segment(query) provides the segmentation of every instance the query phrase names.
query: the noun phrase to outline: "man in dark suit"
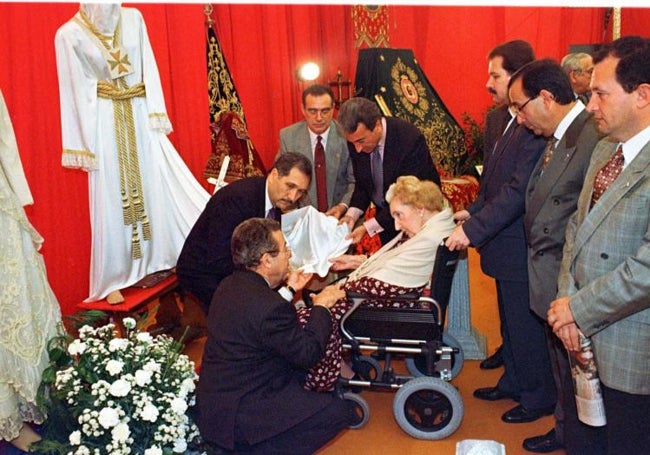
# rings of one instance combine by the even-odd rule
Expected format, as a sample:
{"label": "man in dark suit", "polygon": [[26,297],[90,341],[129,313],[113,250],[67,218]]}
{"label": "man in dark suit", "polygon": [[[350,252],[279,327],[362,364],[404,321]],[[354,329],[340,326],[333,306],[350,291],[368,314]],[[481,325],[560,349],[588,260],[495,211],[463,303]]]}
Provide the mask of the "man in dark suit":
{"label": "man in dark suit", "polygon": [[[208,337],[205,347],[197,395],[199,428],[203,439],[213,446],[238,452],[261,454],[311,454],[351,424],[355,417],[353,404],[332,394],[304,390],[301,382],[307,370],[317,364],[325,354],[325,346],[332,327],[330,308],[346,293],[336,285],[327,287],[313,297],[313,310],[304,329],[299,326],[293,306],[273,289],[279,286],[288,274],[290,251],[276,220],[254,218],[245,221],[236,228],[232,237],[233,261],[236,271],[222,282],[215,293],[208,317]],[[299,290],[311,276],[291,272],[287,282]]]}
{"label": "man in dark suit", "polygon": [[238,180],[219,190],[209,201],[190,232],[181,251],[176,268],[179,282],[183,289],[190,292],[198,298],[205,307],[209,307],[214,292],[221,280],[232,273],[233,269],[230,248],[231,235],[237,225],[248,218],[270,216],[279,219],[279,213],[291,210],[308,191],[312,170],[310,161],[301,154],[287,153],[279,156],[266,178],[262,177],[254,177]]}
{"label": "man in dark suit", "polygon": [[354,177],[346,141],[340,128],[336,122],[332,120],[334,111],[334,95],[329,87],[318,84],[314,84],[305,89],[302,94],[302,111],[304,119],[280,130],[280,148],[278,154],[289,152],[301,153],[311,161],[315,175],[318,171],[318,165],[316,157],[319,141],[322,145],[322,150],[325,160],[324,166],[325,184],[324,188],[319,188],[319,181],[316,175],[306,198],[300,204],[310,204],[316,208],[321,209],[318,205],[318,194],[324,190],[326,201],[325,213],[340,219],[348,208],[354,187]]}
{"label": "man in dark suit", "polygon": [[[527,252],[523,223],[526,187],[532,171],[544,148],[545,141],[512,119],[505,131],[485,160],[478,198],[467,209],[457,212],[454,217],[460,222],[447,240],[447,246],[451,249],[467,248],[470,244],[480,249],[482,271],[495,278],[503,344],[504,373],[495,387],[479,388],[473,393],[476,398],[487,400],[496,400],[508,398],[519,400],[520,404],[503,414],[502,420],[508,423],[530,422],[553,412],[555,393],[545,342],[544,326],[530,311],[527,266]],[[512,41],[496,47],[489,55],[488,71],[490,76],[488,87],[500,105],[507,104],[507,85],[513,72],[534,59],[532,49],[528,43],[521,41]],[[527,106],[522,104],[520,110]]]}
{"label": "man in dark suit", "polygon": [[352,231],[351,236],[354,243],[358,242],[366,232],[371,236],[379,234],[383,245],[397,234],[385,195],[388,187],[396,181],[399,176],[413,175],[422,180],[430,180],[440,186],[441,182],[422,133],[413,125],[401,119],[383,117],[377,105],[368,99],[355,97],[343,103],[339,112],[338,119],[347,140],[355,178],[355,187],[346,216],[340,219],[352,228],[373,201],[377,208],[374,219],[367,220]]}
{"label": "man in dark suit", "polygon": [[[511,77],[509,84],[509,97],[518,121],[536,134],[548,138],[544,153],[533,170],[526,192],[526,209],[524,224],[528,248],[528,263],[530,298],[530,308],[544,323],[551,302],[557,296],[557,279],[560,269],[567,222],[576,209],[578,198],[593,149],[599,139],[597,126],[581,101],[576,101],[568,78],[558,63],[547,58],[525,65]],[[547,346],[558,398],[555,410],[555,428],[546,434],[524,440],[523,446],[528,451],[545,453],[564,447],[568,454],[599,454],[604,434],[603,428],[588,426],[578,420],[570,367],[566,349],[545,323]],[[525,109],[519,108],[531,98]]]}
{"label": "man in dark suit", "polygon": [[591,83],[592,96],[587,109],[594,114],[600,133],[609,136],[599,142],[593,152],[575,213],[568,222],[562,263],[558,281],[558,298],[552,302],[548,314],[548,322],[568,350],[580,351],[579,331],[591,340],[599,377],[607,422],[606,429],[608,454],[644,453],[650,445],[648,418],[650,414],[650,126],[650,41],[639,37],[625,37],[604,46],[594,56],[595,66]]}

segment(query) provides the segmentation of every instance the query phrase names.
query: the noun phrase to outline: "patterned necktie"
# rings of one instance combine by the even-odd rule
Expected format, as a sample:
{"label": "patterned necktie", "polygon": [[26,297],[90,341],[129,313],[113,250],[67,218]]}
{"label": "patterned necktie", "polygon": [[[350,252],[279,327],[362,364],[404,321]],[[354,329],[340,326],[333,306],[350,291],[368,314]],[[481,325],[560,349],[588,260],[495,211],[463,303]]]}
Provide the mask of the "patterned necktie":
{"label": "patterned necktie", "polygon": [[381,155],[378,146],[371,154],[371,170],[374,189],[373,190],[373,201],[377,207],[383,207],[384,203],[383,201],[384,197],[383,192],[383,165]]}
{"label": "patterned necktie", "polygon": [[619,145],[615,154],[611,158],[596,174],[593,185],[591,208],[595,204],[607,189],[616,179],[622,171],[624,162],[624,157],[622,147]]}
{"label": "patterned necktie", "polygon": [[555,151],[555,148],[557,144],[557,139],[554,137],[550,137],[547,141],[543,156],[542,167],[542,171],[546,168],[552,157]]}
{"label": "patterned necktie", "polygon": [[318,210],[322,212],[326,212],[328,208],[326,178],[326,161],[324,147],[322,143],[322,138],[319,134],[317,137],[317,143],[315,147],[314,154],[315,174],[316,180],[317,202]]}

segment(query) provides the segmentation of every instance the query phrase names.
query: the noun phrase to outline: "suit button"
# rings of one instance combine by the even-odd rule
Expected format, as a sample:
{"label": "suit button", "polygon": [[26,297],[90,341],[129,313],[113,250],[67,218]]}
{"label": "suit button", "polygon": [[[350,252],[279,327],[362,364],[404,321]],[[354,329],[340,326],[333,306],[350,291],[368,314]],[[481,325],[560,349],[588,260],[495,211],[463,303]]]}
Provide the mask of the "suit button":
{"label": "suit button", "polygon": [[553,204],[557,206],[558,204],[559,206],[560,202],[558,199],[554,199],[553,202]]}
{"label": "suit button", "polygon": [[609,255],[605,253],[601,253],[600,257],[603,259],[608,259],[609,257]]}
{"label": "suit button", "polygon": [[549,233],[549,229],[548,228],[544,228],[543,231],[546,235],[547,234]]}

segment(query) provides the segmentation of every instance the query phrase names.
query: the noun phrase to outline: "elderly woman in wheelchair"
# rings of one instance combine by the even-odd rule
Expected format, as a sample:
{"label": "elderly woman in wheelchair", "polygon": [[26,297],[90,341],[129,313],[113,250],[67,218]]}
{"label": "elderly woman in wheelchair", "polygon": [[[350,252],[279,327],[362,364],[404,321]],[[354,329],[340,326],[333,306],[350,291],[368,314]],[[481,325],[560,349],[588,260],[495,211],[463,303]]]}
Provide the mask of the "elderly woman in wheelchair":
{"label": "elderly woman in wheelchair", "polygon": [[[338,271],[354,269],[342,286],[346,291],[375,296],[382,299],[365,302],[363,306],[380,308],[387,305],[421,307],[420,302],[387,302],[385,298],[406,295],[419,295],[430,280],[438,246],[451,233],[455,226],[451,209],[446,206],[440,188],[431,181],[422,181],[413,176],[401,176],[388,190],[386,197],[399,234],[369,258],[359,255],[343,255],[331,260],[332,270]],[[342,299],[332,309],[334,329],[328,343],[325,358],[308,373],[304,387],[319,391],[333,390],[341,372],[341,334],[338,326],[343,316],[352,306],[352,299]],[[310,308],[297,309],[299,321],[307,321]]]}

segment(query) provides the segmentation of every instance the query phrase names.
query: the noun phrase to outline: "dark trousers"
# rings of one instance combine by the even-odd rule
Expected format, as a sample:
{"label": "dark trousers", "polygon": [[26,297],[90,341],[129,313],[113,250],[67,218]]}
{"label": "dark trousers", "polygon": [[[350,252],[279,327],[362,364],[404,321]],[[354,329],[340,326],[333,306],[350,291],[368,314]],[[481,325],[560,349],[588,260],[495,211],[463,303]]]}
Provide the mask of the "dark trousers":
{"label": "dark trousers", "polygon": [[607,422],[606,426],[608,455],[622,455],[648,453],[650,449],[650,395],[639,395],[622,392],[608,387],[601,383],[605,407]]}
{"label": "dark trousers", "polygon": [[605,455],[606,440],[604,427],[595,427],[584,424],[578,419],[573,382],[567,352],[559,338],[553,332],[550,326],[546,323],[545,328],[550,361],[557,392],[557,402],[554,415],[556,422],[555,426],[557,439],[564,447],[567,455]]}
{"label": "dark trousers", "polygon": [[530,410],[539,409],[553,406],[556,402],[555,387],[551,371],[543,322],[532,313],[529,307],[529,295],[528,282],[496,280],[497,294],[501,323],[503,346],[502,350],[505,370],[497,385],[499,389],[519,396],[521,405]]}
{"label": "dark trousers", "polygon": [[[264,455],[269,454],[306,455],[311,454],[326,444],[337,435],[356,421],[357,417],[353,402],[337,398],[332,400],[331,404],[292,428],[260,443],[250,446],[240,444],[236,445],[235,453]],[[237,439],[237,430],[235,435]]]}

